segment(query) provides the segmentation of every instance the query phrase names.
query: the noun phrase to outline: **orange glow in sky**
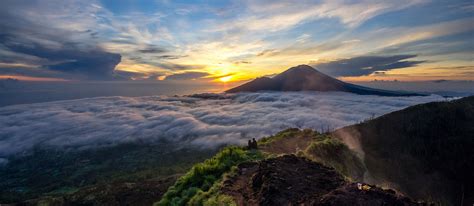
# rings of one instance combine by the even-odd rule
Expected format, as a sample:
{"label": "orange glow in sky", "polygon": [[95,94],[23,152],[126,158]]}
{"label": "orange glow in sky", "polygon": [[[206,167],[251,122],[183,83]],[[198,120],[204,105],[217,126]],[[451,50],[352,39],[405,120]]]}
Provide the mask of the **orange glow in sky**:
{"label": "orange glow in sky", "polygon": [[[181,80],[196,80],[217,83],[228,83],[248,80],[263,76],[274,75],[294,66],[305,64],[336,78],[354,81],[364,81],[376,79],[417,81],[437,79],[474,80],[473,41],[474,34],[472,1],[426,1],[422,0],[338,1],[236,1],[206,1],[202,2],[188,1],[183,2],[147,0],[122,2],[108,1],[99,1],[92,4],[81,1],[44,1],[41,5],[17,3],[1,9],[5,15],[0,23],[5,28],[16,25],[4,33],[8,34],[0,48],[0,75],[10,75],[14,78],[30,81],[65,81],[61,78],[76,80],[136,80],[159,81],[178,74]],[[69,8],[70,10],[54,10],[55,15],[51,15],[53,8]],[[437,18],[428,18],[435,13]]]}
{"label": "orange glow in sky", "polygon": [[227,76],[219,78],[219,81],[223,82],[227,82],[231,81],[232,77],[233,76]]}

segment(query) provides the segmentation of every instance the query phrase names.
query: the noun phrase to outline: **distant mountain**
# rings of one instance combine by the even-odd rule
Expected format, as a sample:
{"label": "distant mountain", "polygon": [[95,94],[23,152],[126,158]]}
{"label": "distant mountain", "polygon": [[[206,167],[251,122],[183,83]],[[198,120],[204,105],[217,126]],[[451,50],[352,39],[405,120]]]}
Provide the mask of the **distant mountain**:
{"label": "distant mountain", "polygon": [[17,88],[19,85],[20,81],[18,79],[8,78],[6,79],[0,79],[0,89],[6,89]]}
{"label": "distant mountain", "polygon": [[225,91],[228,93],[246,92],[269,91],[335,91],[348,92],[363,95],[397,96],[414,96],[422,94],[403,92],[375,89],[361,86],[348,83],[338,80],[320,72],[313,68],[307,65],[298,65],[300,66],[293,67],[278,75],[272,78],[265,77],[261,77],[239,86]]}

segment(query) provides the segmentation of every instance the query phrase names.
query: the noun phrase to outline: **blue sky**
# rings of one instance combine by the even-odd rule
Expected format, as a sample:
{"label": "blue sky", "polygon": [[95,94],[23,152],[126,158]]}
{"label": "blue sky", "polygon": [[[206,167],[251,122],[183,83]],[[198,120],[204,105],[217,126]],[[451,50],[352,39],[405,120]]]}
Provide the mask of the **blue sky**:
{"label": "blue sky", "polygon": [[16,78],[26,80],[144,80],[149,81],[188,80],[216,82],[231,81],[242,81],[265,75],[270,75],[299,64],[309,64],[324,72],[341,79],[351,81],[368,81],[374,79],[411,81],[445,79],[460,80],[474,80],[474,3],[470,1],[437,1],[421,0],[379,1],[184,1],[158,0],[104,0],[100,1],[50,0],[46,1],[32,0],[7,0],[1,2],[0,15],[0,78]]}

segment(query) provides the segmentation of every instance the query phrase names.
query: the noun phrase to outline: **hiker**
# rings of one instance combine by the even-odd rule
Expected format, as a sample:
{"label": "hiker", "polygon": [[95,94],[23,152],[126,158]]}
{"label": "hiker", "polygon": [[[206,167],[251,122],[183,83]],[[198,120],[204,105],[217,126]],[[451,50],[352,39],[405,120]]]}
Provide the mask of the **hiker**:
{"label": "hiker", "polygon": [[252,137],[252,140],[248,140],[248,145],[247,147],[249,150],[254,149],[258,149],[257,142],[254,137],[253,139]]}
{"label": "hiker", "polygon": [[253,149],[258,149],[258,145],[256,140],[255,139],[254,137],[252,140]]}

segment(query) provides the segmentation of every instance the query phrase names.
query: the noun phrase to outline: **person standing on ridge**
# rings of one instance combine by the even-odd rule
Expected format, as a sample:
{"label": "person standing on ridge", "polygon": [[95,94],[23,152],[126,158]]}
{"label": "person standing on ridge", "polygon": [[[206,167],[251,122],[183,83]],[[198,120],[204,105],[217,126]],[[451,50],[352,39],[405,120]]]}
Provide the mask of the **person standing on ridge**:
{"label": "person standing on ridge", "polygon": [[252,143],[253,149],[258,149],[258,145],[256,140],[254,139],[256,138],[252,138]]}

